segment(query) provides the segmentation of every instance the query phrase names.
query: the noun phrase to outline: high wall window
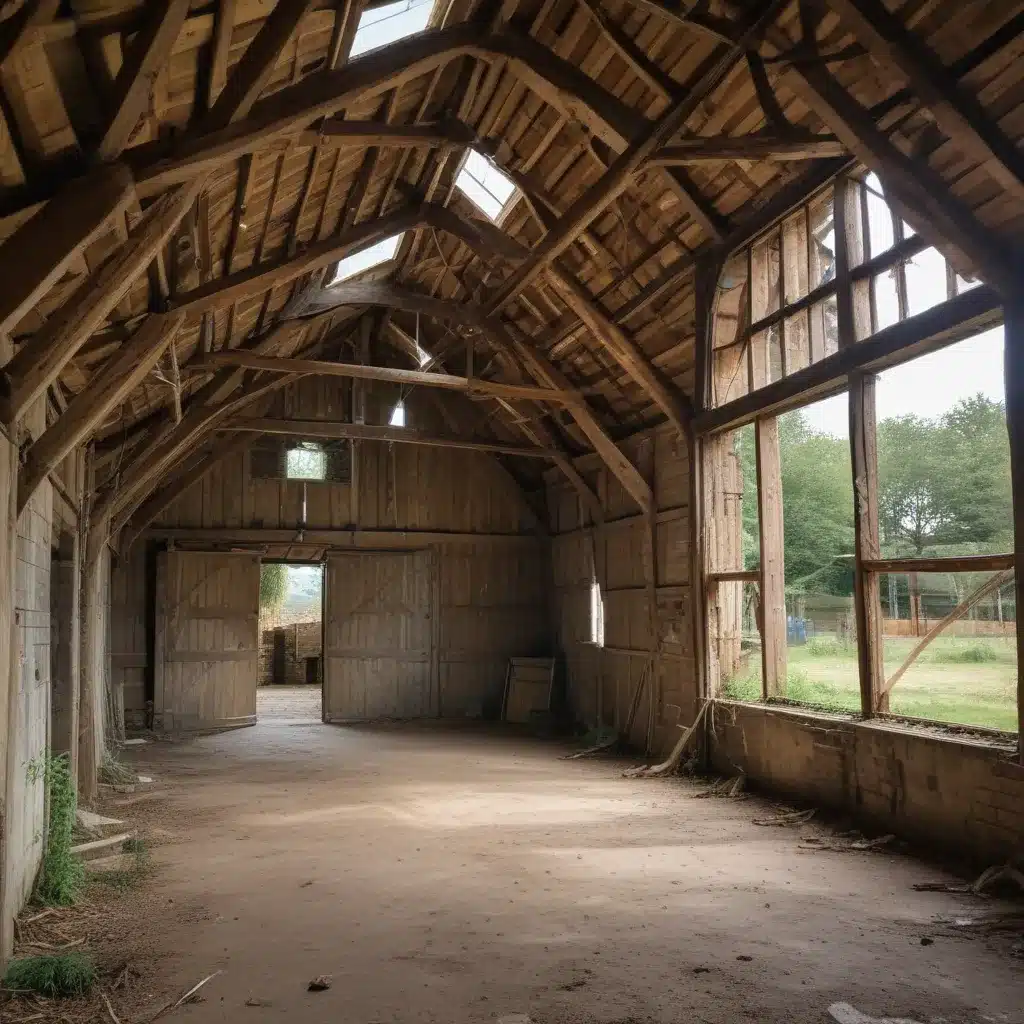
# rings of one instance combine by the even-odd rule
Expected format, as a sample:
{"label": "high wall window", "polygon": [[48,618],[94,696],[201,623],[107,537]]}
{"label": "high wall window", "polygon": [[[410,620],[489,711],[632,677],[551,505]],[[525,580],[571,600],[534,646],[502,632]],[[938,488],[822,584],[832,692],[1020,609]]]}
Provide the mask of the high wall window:
{"label": "high wall window", "polygon": [[329,484],[349,483],[351,479],[351,447],[349,441],[297,442],[278,437],[265,437],[254,441],[249,451],[249,472],[253,481],[298,481]]}
{"label": "high wall window", "polygon": [[[709,338],[708,384],[713,410],[702,438],[706,649],[705,669],[710,694],[731,699],[790,703],[841,714],[890,715],[962,727],[1016,731],[1018,720],[1013,514],[1003,378],[1002,327],[957,340],[942,328],[933,336],[909,323],[882,341],[880,334],[978,286],[893,212],[874,174],[842,180],[727,261],[718,283]],[[868,362],[831,374],[832,359],[813,374],[809,368],[846,348],[845,368],[857,365],[850,348],[878,335]],[[799,387],[776,388],[758,403],[757,391],[806,369]]]}
{"label": "high wall window", "polygon": [[467,153],[455,181],[456,187],[479,209],[492,221],[498,222],[513,204],[518,195],[515,185],[488,159],[471,148]]}
{"label": "high wall window", "polygon": [[713,406],[720,406],[783,379],[836,353],[841,345],[838,304],[839,238],[845,239],[845,258],[851,293],[851,321],[848,328],[850,342],[861,341],[976,286],[979,282],[965,280],[942,254],[913,231],[887,204],[882,184],[874,174],[841,179],[741,251],[732,255],[719,279],[714,306],[711,396]]}
{"label": "high wall window", "polygon": [[433,6],[433,0],[399,0],[399,2],[382,5],[363,12],[360,17],[349,55],[354,57],[390,44],[398,40],[424,31],[428,25]]}
{"label": "high wall window", "polygon": [[344,258],[338,262],[334,276],[330,283],[336,284],[356,276],[364,272],[394,259],[403,235],[395,235],[360,250]]}
{"label": "high wall window", "polygon": [[319,445],[312,442],[304,442],[299,445],[288,449],[286,453],[286,475],[288,479],[297,480],[324,480],[326,475],[327,459],[324,449]]}

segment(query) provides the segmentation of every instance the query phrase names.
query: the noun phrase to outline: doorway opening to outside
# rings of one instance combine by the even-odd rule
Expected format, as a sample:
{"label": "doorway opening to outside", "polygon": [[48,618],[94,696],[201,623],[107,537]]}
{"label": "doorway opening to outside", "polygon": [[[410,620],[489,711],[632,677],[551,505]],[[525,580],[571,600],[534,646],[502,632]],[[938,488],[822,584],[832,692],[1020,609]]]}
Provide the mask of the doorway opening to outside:
{"label": "doorway opening to outside", "polygon": [[323,721],[323,565],[318,563],[265,562],[261,565],[259,632],[260,637],[257,717],[259,721],[278,720]]}

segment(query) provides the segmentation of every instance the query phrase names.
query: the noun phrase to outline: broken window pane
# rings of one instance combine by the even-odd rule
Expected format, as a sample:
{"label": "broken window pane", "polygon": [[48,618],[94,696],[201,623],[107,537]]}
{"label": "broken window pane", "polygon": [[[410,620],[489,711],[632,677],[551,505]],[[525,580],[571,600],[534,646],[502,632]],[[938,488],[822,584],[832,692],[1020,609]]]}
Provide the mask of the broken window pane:
{"label": "broken window pane", "polygon": [[929,247],[905,262],[908,316],[916,315],[947,300],[947,286],[946,261],[940,252],[933,247]]}
{"label": "broken window pane", "polygon": [[1003,330],[999,328],[884,371],[876,379],[876,403],[880,539],[883,557],[949,557],[973,554],[995,554],[1013,551],[1010,458],[1006,427],[1003,375]]}
{"label": "broken window pane", "polygon": [[779,696],[785,699],[826,709],[854,711],[861,709],[853,596],[853,562],[854,540],[852,478],[849,443],[848,399],[845,393],[778,417],[778,463],[781,477],[784,550],[786,665]]}
{"label": "broken window pane", "polygon": [[884,198],[881,183],[876,174],[870,173],[864,180],[869,240],[869,256],[873,258],[891,249],[895,243],[895,233],[892,213]]}
{"label": "broken window pane", "polygon": [[737,581],[718,581],[709,587],[707,618],[708,639],[709,689],[712,694],[728,699],[759,702],[763,698],[761,641],[758,626],[760,603],[757,583]]}
{"label": "broken window pane", "polygon": [[1016,732],[1017,728],[1016,691],[1016,613],[1013,569],[1000,572],[886,574],[880,577],[885,682],[882,709],[894,714],[939,722]]}

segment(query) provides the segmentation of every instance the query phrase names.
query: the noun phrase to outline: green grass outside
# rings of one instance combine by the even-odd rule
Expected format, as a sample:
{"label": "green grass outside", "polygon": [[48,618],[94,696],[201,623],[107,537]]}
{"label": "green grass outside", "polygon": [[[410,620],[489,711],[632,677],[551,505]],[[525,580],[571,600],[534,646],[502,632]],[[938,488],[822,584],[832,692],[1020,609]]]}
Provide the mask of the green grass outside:
{"label": "green grass outside", "polygon": [[[891,694],[890,709],[895,714],[957,724],[998,729],[1011,732],[1017,731],[1015,638],[939,637],[931,644],[895,686]],[[859,712],[860,700],[856,648],[830,637],[818,637],[805,644],[788,647],[787,699],[828,710]],[[754,654],[751,670],[745,677],[727,682],[722,695],[741,700],[760,700],[760,666]],[[884,649],[884,665],[887,678],[900,666],[918,640],[911,638],[886,638]]]}

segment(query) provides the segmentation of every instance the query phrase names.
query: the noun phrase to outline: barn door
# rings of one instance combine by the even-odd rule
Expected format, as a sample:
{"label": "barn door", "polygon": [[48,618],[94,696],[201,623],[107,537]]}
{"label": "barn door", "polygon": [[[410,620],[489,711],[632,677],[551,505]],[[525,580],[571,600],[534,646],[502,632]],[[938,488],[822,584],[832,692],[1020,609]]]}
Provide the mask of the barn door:
{"label": "barn door", "polygon": [[435,714],[431,693],[432,659],[431,552],[362,552],[331,555],[326,562],[325,587],[324,720],[334,722],[388,718],[407,719]]}
{"label": "barn door", "polygon": [[256,723],[256,705],[260,556],[247,553],[217,553],[173,551],[158,555],[156,598],[154,728],[170,732],[216,729]]}

